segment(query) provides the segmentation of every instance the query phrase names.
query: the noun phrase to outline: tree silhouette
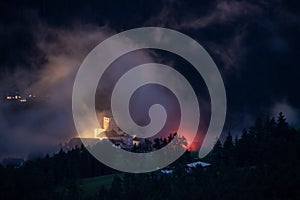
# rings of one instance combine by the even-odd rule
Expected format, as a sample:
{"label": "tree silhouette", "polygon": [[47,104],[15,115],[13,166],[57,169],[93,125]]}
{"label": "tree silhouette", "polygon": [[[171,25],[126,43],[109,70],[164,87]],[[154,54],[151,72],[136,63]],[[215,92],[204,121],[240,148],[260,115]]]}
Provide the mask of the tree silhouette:
{"label": "tree silhouette", "polygon": [[281,135],[286,134],[287,134],[289,127],[288,129],[288,124],[285,117],[282,112],[280,112],[277,118],[277,134]]}
{"label": "tree silhouette", "polygon": [[234,147],[232,137],[230,132],[228,132],[228,134],[225,140],[223,147],[224,156],[224,160],[226,165],[231,165],[233,161],[234,151]]}

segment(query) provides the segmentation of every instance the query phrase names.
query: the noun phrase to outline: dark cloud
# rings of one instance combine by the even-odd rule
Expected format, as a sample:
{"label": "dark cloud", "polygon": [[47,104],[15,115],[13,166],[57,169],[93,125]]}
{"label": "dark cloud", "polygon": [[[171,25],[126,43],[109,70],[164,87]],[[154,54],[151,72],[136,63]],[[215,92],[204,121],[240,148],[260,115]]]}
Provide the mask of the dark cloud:
{"label": "dark cloud", "polygon": [[74,126],[72,116],[71,97],[74,79],[79,66],[83,59],[92,48],[112,33],[112,31],[106,27],[101,27],[90,25],[74,25],[73,28],[53,28],[40,24],[32,33],[35,40],[35,46],[43,56],[44,60],[39,67],[26,68],[28,67],[16,66],[12,72],[3,72],[3,77],[0,81],[2,92],[1,96],[19,91],[21,96],[25,97],[33,93],[36,97],[35,103],[32,105],[25,106],[7,102],[1,100],[0,105],[0,128],[1,132],[0,149],[0,158],[4,156],[25,156],[29,153],[39,151],[43,152],[51,150],[52,151],[68,139],[77,135]]}
{"label": "dark cloud", "polygon": [[[1,133],[0,146],[2,155],[7,155],[23,151],[29,152],[40,148],[42,141],[50,141],[53,145],[73,135],[74,129],[70,108],[72,85],[76,71],[82,60],[93,47],[107,37],[117,32],[131,28],[146,26],[160,26],[175,29],[187,34],[204,46],[212,56],[220,70],[225,83],[228,97],[228,116],[225,130],[237,130],[248,126],[257,115],[273,115],[280,111],[284,111],[294,124],[300,123],[297,119],[300,106],[300,96],[298,91],[299,79],[299,65],[300,5],[299,1],[269,0],[230,1],[222,0],[205,1],[193,0],[125,1],[121,0],[105,1],[94,1],[88,4],[83,1],[43,1],[32,0],[28,1],[0,1],[0,94],[4,95],[11,91],[18,90],[25,95],[33,91],[40,96],[51,96],[51,98],[41,106],[27,110],[27,112],[14,115],[6,114],[11,111],[4,106],[0,106],[0,127]],[[200,96],[205,87],[198,76],[194,76],[194,72],[184,69],[190,67],[187,63],[173,56],[168,56],[161,52],[140,52],[122,60],[127,66],[150,61],[160,61],[173,66],[188,77]],[[201,100],[201,105],[210,107],[206,97]],[[40,132],[44,136],[34,137]]]}

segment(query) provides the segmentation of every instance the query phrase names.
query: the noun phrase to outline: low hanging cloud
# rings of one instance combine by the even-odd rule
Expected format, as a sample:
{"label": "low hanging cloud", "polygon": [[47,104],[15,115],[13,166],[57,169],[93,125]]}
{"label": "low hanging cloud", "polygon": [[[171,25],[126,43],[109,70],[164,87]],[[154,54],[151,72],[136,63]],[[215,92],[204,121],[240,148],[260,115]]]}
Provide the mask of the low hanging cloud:
{"label": "low hanging cloud", "polygon": [[215,57],[217,57],[222,63],[222,67],[226,70],[238,69],[236,67],[240,67],[237,63],[241,58],[243,56],[242,52],[243,53],[242,49],[244,48],[243,46],[243,42],[246,33],[243,29],[236,32],[239,32],[228,40],[225,44],[220,44],[213,42],[208,42],[207,45],[209,50],[214,53]]}
{"label": "low hanging cloud", "polygon": [[31,69],[17,68],[6,76],[1,82],[1,85],[15,85],[10,87],[5,87],[12,90],[8,92],[14,92],[13,89],[18,90],[23,97],[33,93],[36,97],[36,103],[32,106],[21,111],[18,111],[18,105],[12,105],[7,102],[0,103],[0,128],[1,132],[0,147],[0,158],[11,156],[18,156],[25,157],[32,152],[46,152],[53,151],[59,143],[64,143],[67,139],[76,136],[72,118],[71,98],[73,83],[76,73],[83,59],[92,48],[114,32],[106,27],[99,27],[91,25],[74,25],[71,29],[53,28],[46,26],[39,26],[34,32],[37,47],[45,60],[43,64],[34,70]]}
{"label": "low hanging cloud", "polygon": [[[157,26],[166,27],[182,31],[191,31],[196,30],[200,32],[213,25],[223,25],[230,26],[237,21],[247,17],[247,18],[251,17],[260,16],[263,12],[262,8],[254,4],[242,1],[216,1],[212,3],[212,6],[208,6],[208,11],[204,14],[201,12],[197,13],[193,12],[192,13],[186,12],[182,13],[181,17],[178,17],[178,12],[181,13],[178,8],[184,7],[182,2],[168,1],[164,5],[159,14],[149,19],[145,24],[147,26]],[[200,39],[208,49],[221,63],[220,67],[226,70],[232,69],[236,69],[237,63],[242,54],[244,39],[247,34],[246,28],[247,24],[235,27],[231,27],[233,33],[227,36],[226,40],[214,40]]]}
{"label": "low hanging cloud", "polygon": [[154,16],[147,21],[144,25],[153,25],[173,28],[178,30],[187,29],[202,29],[207,27],[213,24],[224,24],[233,22],[238,19],[242,17],[250,16],[254,16],[262,13],[261,7],[247,2],[241,1],[215,1],[213,4],[215,5],[205,14],[201,13],[193,13],[185,12],[184,16],[178,17],[176,13],[181,11],[177,9],[184,5],[180,2],[172,1],[165,4],[158,15]]}
{"label": "low hanging cloud", "polygon": [[[241,129],[252,123],[258,112],[268,110],[270,115],[277,115],[280,111],[284,112],[291,123],[298,123],[298,97],[293,90],[297,79],[297,62],[295,56],[299,49],[296,45],[298,40],[297,31],[294,27],[299,27],[299,15],[268,1],[210,1],[209,6],[203,5],[204,9],[198,12],[183,1],[166,0],[162,2],[162,8],[144,21],[139,22],[138,26],[160,26],[178,30],[189,35],[201,43],[209,52],[217,63],[225,81],[228,96],[229,116],[227,124],[228,130]],[[106,38],[116,33],[110,26],[101,26],[85,23],[94,16],[89,16],[84,23],[73,23],[82,17],[80,12],[73,12],[74,16],[68,14],[68,20],[60,20],[64,25],[58,26],[44,24],[40,17],[35,11],[31,10],[17,16],[17,21],[10,26],[0,23],[0,36],[8,41],[1,48],[6,50],[1,52],[10,62],[1,63],[1,67],[0,82],[0,93],[5,95],[18,89],[23,97],[33,92],[40,100],[37,106],[26,109],[26,112],[17,112],[6,104],[0,103],[0,159],[4,156],[26,156],[29,152],[40,151],[47,152],[48,146],[57,145],[76,135],[71,112],[71,96],[74,79],[79,66],[89,51]],[[136,52],[133,56],[122,58],[114,64],[127,70],[134,65],[167,59],[159,56],[151,56],[146,52]],[[102,17],[107,21],[118,30],[124,30],[124,24],[119,25],[119,18],[123,17],[122,13],[111,21],[107,17]],[[108,98],[100,95],[99,100],[102,107],[98,108],[101,114],[109,108]],[[107,73],[107,79],[115,79],[119,74]],[[110,82],[104,83],[104,91],[111,87]],[[275,14],[265,15],[265,11],[270,8]],[[174,61],[170,58],[165,64],[175,65]],[[289,62],[287,63],[278,62],[277,58]],[[284,101],[279,100],[285,97],[290,100]],[[12,61],[14,70],[9,69]],[[272,105],[270,101],[278,103]],[[126,25],[130,25],[130,19]],[[134,14],[133,19],[137,18]]]}
{"label": "low hanging cloud", "polygon": [[252,16],[256,15],[262,12],[260,8],[252,4],[246,2],[236,1],[218,1],[215,6],[213,10],[206,15],[205,16],[195,17],[195,19],[181,22],[183,23],[178,24],[178,28],[183,29],[189,28],[190,29],[199,29],[204,28],[212,24],[217,23],[221,24],[233,22],[235,20],[236,20],[241,17],[248,16]]}
{"label": "low hanging cloud", "polygon": [[[113,30],[106,26],[102,27],[91,25],[76,24],[69,28],[55,28],[43,25],[40,25],[34,33],[36,40],[36,45],[41,53],[44,60],[42,65],[33,69],[16,68],[13,73],[2,81],[1,85],[11,83],[16,90],[20,91],[20,95],[24,97],[32,94],[36,96],[36,104],[19,112],[14,111],[14,105],[9,106],[5,103],[0,105],[0,128],[1,132],[0,149],[0,159],[4,157],[25,157],[32,152],[46,153],[55,151],[59,148],[58,144],[62,144],[66,142],[71,138],[77,136],[73,120],[72,111],[72,93],[75,77],[80,65],[89,52],[102,41],[115,33]],[[96,107],[98,116],[106,115],[110,107],[110,94],[113,86],[121,75],[133,67],[141,64],[154,62],[153,58],[148,51],[137,51],[116,60],[105,74],[104,78],[100,84],[99,90],[103,93],[96,97],[98,101]],[[95,126],[90,126],[86,132],[86,137],[92,137]],[[118,48],[118,46],[114,46],[111,48]]]}
{"label": "low hanging cloud", "polygon": [[272,116],[278,116],[278,113],[282,112],[285,116],[288,122],[293,126],[298,125],[300,123],[299,118],[299,110],[298,110],[290,105],[285,101],[281,101],[276,103],[275,103],[271,109],[271,111],[270,111]]}

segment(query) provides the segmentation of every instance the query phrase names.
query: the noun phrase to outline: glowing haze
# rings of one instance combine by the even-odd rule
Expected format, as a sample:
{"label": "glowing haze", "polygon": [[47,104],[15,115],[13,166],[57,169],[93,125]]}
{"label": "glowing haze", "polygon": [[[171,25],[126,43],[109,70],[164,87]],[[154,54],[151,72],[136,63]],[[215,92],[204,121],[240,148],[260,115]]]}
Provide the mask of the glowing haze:
{"label": "glowing haze", "polygon": [[[119,32],[133,27],[154,26],[166,27],[178,30],[194,38],[209,51],[219,68],[224,79],[228,97],[228,114],[225,130],[231,130],[233,135],[239,134],[241,130],[251,124],[257,115],[275,115],[282,111],[286,114],[289,121],[296,125],[299,124],[300,95],[294,88],[299,85],[299,33],[299,13],[294,11],[296,7],[284,0],[274,1],[209,1],[204,4],[200,1],[177,1],[163,0],[158,2],[148,1],[137,5],[135,1],[131,1],[119,9],[115,10],[116,1],[110,1],[104,6],[102,1],[95,1],[91,5],[77,1],[77,7],[71,10],[68,2],[57,5],[52,1],[26,1],[26,6],[13,1],[1,3],[0,38],[0,61],[0,94],[2,98],[18,89],[22,97],[34,94],[39,98],[38,104],[21,112],[0,101],[0,157],[24,157],[31,152],[47,152],[57,149],[56,145],[76,136],[71,110],[71,95],[74,78],[80,64],[90,50],[106,38]],[[210,100],[205,91],[205,84],[193,71],[189,71],[189,65],[163,52],[149,51],[138,51],[120,58],[109,68],[99,86],[96,98],[98,115],[107,114],[110,108],[110,92],[120,76],[134,66],[155,61],[172,66],[187,76],[195,90],[199,100],[201,115],[199,134],[196,139],[198,148],[206,131],[210,116]],[[130,102],[133,120],[142,126],[150,122],[147,116],[149,106],[155,103],[161,103],[167,109],[169,122],[166,133],[178,130],[179,111],[176,100],[169,91],[162,87],[146,86],[136,91]],[[91,125],[90,130],[86,130],[86,137],[93,137],[94,125]],[[150,96],[161,96],[155,100]],[[123,1],[116,2],[123,5]]]}

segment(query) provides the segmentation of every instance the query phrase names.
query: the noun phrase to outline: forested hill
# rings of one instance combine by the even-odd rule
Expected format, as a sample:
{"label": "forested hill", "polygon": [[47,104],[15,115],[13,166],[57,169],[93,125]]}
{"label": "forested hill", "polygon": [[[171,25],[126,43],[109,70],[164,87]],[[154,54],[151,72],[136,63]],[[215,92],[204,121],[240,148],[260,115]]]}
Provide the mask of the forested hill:
{"label": "forested hill", "polygon": [[212,164],[206,168],[198,167],[192,170],[186,170],[185,163],[191,160],[189,152],[174,164],[174,172],[170,174],[165,174],[158,172],[143,174],[124,174],[117,177],[105,187],[95,182],[93,187],[99,188],[94,193],[90,193],[88,198],[81,187],[83,178],[119,173],[103,165],[92,157],[85,148],[78,148],[66,153],[62,151],[55,155],[27,162],[21,168],[0,167],[0,199],[111,199],[215,199],[299,199],[300,192],[299,188],[300,180],[300,130],[290,126],[281,112],[276,118],[261,117],[257,119],[254,125],[248,129],[243,130],[239,137],[233,137],[229,132],[224,142],[217,141],[213,151],[203,160]]}

